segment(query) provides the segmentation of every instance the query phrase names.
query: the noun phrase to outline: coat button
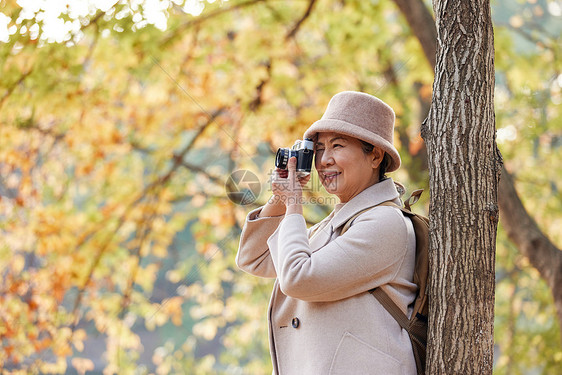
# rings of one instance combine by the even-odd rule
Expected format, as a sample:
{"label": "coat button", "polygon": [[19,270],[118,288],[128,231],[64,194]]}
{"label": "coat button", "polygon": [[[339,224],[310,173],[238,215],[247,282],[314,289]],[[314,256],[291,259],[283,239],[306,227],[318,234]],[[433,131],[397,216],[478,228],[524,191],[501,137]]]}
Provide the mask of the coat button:
{"label": "coat button", "polygon": [[295,318],[292,319],[292,327],[296,329],[297,328],[299,327],[300,323],[299,319],[295,317]]}

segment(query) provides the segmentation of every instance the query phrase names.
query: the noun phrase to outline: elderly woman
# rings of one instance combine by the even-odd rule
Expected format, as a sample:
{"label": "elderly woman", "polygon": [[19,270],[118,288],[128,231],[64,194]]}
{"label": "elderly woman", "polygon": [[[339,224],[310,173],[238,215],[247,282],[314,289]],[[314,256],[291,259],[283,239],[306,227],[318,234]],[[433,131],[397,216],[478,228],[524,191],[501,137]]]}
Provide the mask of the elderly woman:
{"label": "elderly woman", "polygon": [[[308,178],[298,180],[295,171],[295,157],[289,160],[288,173],[278,172],[272,183],[273,196],[266,205],[249,213],[242,234],[236,261],[241,269],[253,275],[276,279],[268,313],[270,348],[274,374],[286,375],[361,374],[416,374],[416,369],[409,336],[368,290],[381,287],[405,314],[410,314],[409,306],[415,298],[416,286],[413,282],[415,255],[415,235],[411,221],[396,207],[376,205],[388,201],[401,205],[396,185],[384,174],[400,168],[400,157],[393,144],[394,112],[388,105],[371,95],[357,92],[342,92],[332,98],[323,117],[309,128],[303,136],[315,141],[315,166],[322,184],[328,192],[337,196],[340,201],[326,218],[309,230],[302,213],[302,186]],[[342,227],[352,218],[351,227],[342,235]],[[353,219],[354,215],[372,206],[378,206],[361,213]]]}

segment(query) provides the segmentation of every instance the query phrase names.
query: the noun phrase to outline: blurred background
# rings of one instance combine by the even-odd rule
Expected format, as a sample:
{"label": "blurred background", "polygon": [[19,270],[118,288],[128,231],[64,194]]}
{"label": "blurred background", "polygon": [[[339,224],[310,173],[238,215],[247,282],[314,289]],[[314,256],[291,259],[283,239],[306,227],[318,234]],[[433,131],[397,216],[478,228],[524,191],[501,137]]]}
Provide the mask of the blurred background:
{"label": "blurred background", "polygon": [[[394,107],[397,116],[395,140],[403,159],[402,169],[390,175],[411,190],[428,187],[427,156],[419,131],[431,103],[433,71],[399,7],[391,0],[200,1],[196,0],[73,1],[5,0],[0,2],[0,363],[4,374],[55,373],[82,374],[271,374],[267,340],[266,311],[273,281],[252,277],[238,270],[234,260],[245,215],[270,197],[268,181],[278,147],[290,147],[322,113],[331,97],[341,90],[359,90],[378,96]],[[495,36],[497,142],[522,201],[545,235],[560,249],[562,242],[562,173],[561,60],[562,2],[549,0],[496,0],[492,2]],[[508,240],[500,218],[496,261],[495,374],[562,374],[562,349],[559,325],[550,288],[516,245]],[[314,176],[306,192],[305,218],[312,225],[330,212],[333,204]],[[427,214],[428,192],[414,210]]]}

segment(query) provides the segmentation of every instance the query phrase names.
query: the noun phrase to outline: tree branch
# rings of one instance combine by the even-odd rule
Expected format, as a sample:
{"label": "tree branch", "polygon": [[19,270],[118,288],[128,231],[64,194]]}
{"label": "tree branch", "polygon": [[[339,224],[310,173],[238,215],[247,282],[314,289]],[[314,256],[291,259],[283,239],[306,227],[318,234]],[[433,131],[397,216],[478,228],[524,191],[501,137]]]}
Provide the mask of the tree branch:
{"label": "tree branch", "polygon": [[[176,170],[183,164],[183,160],[185,156],[193,147],[196,141],[202,134],[209,125],[213,123],[215,119],[223,113],[226,108],[223,107],[213,112],[211,116],[206,123],[202,126],[200,128],[187,146],[182,150],[178,153],[173,155],[174,163],[168,172],[166,173],[151,184],[157,186],[166,183],[171,177]],[[146,190],[150,189],[150,184],[149,186]]]}
{"label": "tree branch", "polygon": [[422,0],[394,0],[402,14],[406,19],[408,24],[419,41],[427,60],[433,69],[435,69],[436,61],[436,51],[437,31],[435,26],[435,22],[431,13]]}
{"label": "tree branch", "polygon": [[88,270],[86,278],[81,287],[78,288],[77,297],[76,297],[71,315],[73,316],[73,322],[71,328],[72,332],[74,332],[80,320],[79,313],[79,309],[82,303],[84,293],[89,284],[92,279],[94,271],[100,263],[101,259],[110,245],[113,238],[125,222],[124,217],[122,217],[114,230],[110,233],[108,237],[104,243],[99,249],[93,261]]}
{"label": "tree branch", "polygon": [[503,166],[500,182],[500,193],[498,197],[498,201],[500,208],[500,217],[503,227],[506,231],[509,238],[517,247],[522,254],[529,259],[530,263],[538,270],[541,276],[547,283],[552,291],[559,321],[562,323],[562,251],[553,244],[544,234],[533,219],[527,212],[516,192],[512,176]]}
{"label": "tree branch", "polygon": [[263,103],[263,90],[266,84],[271,80],[271,76],[272,64],[271,59],[268,59],[268,61],[264,63],[267,73],[267,77],[261,80],[260,82],[256,87],[256,94],[254,99],[250,102],[248,107],[252,112],[256,112],[260,108]]}
{"label": "tree branch", "polygon": [[23,73],[22,74],[18,80],[11,85],[0,99],[0,109],[2,108],[5,102],[8,98],[13,92],[16,88],[19,85],[32,73],[33,69],[34,68],[30,68],[30,69]]}
{"label": "tree branch", "polygon": [[[556,55],[556,47],[557,41],[545,41],[535,37],[530,33],[521,28],[514,27],[508,23],[504,24],[500,24],[500,25],[508,28],[514,32],[518,34],[531,43],[541,46],[550,50]],[[537,29],[540,25],[536,25]]]}
{"label": "tree branch", "polygon": [[295,37],[296,34],[299,30],[301,26],[308,17],[309,17],[316,2],[316,0],[310,0],[307,8],[304,14],[295,24],[289,33],[288,32],[285,38],[286,41]]}
{"label": "tree branch", "polygon": [[201,167],[190,163],[186,161],[184,161],[180,164],[187,169],[192,171],[193,172],[202,174],[218,185],[224,186],[226,182],[226,181],[221,179],[220,177],[216,176],[210,174]]}

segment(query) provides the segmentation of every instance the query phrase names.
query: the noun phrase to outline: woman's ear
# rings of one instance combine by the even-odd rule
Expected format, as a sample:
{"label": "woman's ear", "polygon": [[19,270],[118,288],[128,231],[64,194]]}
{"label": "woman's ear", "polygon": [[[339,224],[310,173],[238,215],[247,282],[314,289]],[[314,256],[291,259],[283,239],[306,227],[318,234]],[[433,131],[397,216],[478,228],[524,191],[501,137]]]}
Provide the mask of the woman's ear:
{"label": "woman's ear", "polygon": [[375,147],[372,152],[372,158],[373,156],[372,163],[372,167],[375,169],[379,167],[384,157],[384,151],[376,147]]}

